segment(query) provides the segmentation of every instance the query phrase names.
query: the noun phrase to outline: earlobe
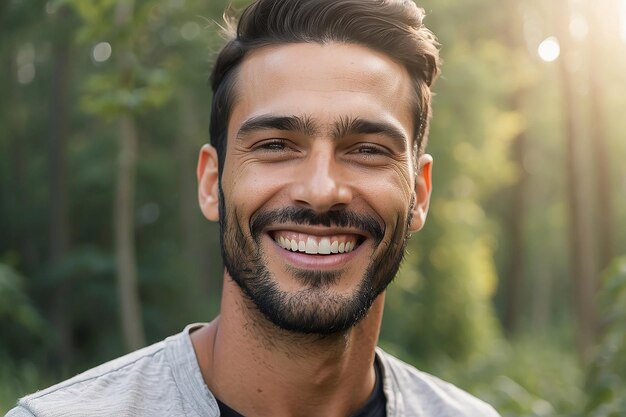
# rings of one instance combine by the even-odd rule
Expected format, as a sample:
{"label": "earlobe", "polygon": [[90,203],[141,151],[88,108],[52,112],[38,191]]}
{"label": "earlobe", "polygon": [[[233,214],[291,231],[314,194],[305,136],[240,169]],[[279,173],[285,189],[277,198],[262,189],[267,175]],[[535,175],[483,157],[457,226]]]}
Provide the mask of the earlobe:
{"label": "earlobe", "polygon": [[428,212],[432,188],[432,168],[433,160],[431,155],[425,154],[419,158],[419,171],[416,177],[415,188],[415,204],[413,208],[412,215],[409,227],[409,232],[417,232],[424,226]]}
{"label": "earlobe", "polygon": [[213,146],[206,144],[201,148],[197,167],[198,195],[199,205],[204,216],[209,220],[214,221],[218,221],[219,217],[219,196],[218,187],[219,183],[218,162],[217,152]]}

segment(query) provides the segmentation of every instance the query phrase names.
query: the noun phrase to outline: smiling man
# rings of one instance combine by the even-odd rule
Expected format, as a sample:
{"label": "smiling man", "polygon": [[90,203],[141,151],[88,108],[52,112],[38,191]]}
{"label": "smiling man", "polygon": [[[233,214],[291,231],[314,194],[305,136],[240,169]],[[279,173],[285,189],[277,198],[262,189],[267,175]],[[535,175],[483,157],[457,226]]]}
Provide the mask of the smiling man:
{"label": "smiling man", "polygon": [[422,25],[423,11],[409,0],[258,0],[245,10],[234,33],[218,57],[212,76],[213,100],[210,131],[211,143],[201,149],[197,171],[200,208],[207,219],[220,222],[222,254],[225,266],[221,314],[210,323],[193,325],[164,341],[91,370],[58,385],[22,399],[9,416],[267,416],[358,416],[483,417],[498,416],[493,408],[453,386],[397,360],[376,347],[384,304],[384,291],[398,271],[410,235],[423,227],[430,200],[432,158],[424,152],[430,115],[430,88],[440,69],[435,37]]}

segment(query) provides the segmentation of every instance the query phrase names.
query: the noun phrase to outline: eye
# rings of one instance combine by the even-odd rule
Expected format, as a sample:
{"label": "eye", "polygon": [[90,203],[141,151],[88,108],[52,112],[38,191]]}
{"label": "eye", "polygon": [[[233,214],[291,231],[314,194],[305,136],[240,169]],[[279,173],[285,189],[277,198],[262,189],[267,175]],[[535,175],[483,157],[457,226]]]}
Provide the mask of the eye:
{"label": "eye", "polygon": [[347,160],[360,166],[375,167],[382,167],[395,163],[397,156],[390,148],[378,143],[369,141],[367,142],[358,142],[351,145],[347,150],[345,156]]}
{"label": "eye", "polygon": [[384,156],[390,154],[389,150],[382,146],[370,143],[360,143],[355,146],[351,152],[351,153],[368,157],[378,156],[379,155]]}
{"label": "eye", "polygon": [[254,146],[254,150],[266,151],[267,152],[279,152],[288,149],[288,144],[286,140],[280,139],[271,139],[260,142]]}
{"label": "eye", "polygon": [[362,145],[364,146],[359,146],[355,151],[356,153],[363,154],[373,154],[371,155],[385,153],[381,148],[375,146],[369,145]]}
{"label": "eye", "polygon": [[271,162],[279,162],[292,160],[296,158],[300,155],[300,150],[297,145],[297,144],[290,140],[281,138],[271,138],[259,140],[248,150],[260,161]]}

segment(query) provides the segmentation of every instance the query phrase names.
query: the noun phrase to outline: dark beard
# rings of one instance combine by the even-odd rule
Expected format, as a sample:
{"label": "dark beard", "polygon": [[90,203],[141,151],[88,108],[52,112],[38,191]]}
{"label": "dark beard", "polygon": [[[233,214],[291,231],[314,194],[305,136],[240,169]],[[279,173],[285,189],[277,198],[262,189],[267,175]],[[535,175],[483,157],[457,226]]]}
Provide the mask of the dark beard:
{"label": "dark beard", "polygon": [[250,236],[246,235],[235,210],[227,215],[224,196],[220,185],[220,232],[222,257],[227,271],[232,278],[266,318],[280,328],[298,333],[327,335],[345,331],[357,324],[367,313],[373,302],[394,278],[403,259],[408,238],[409,218],[404,221],[398,218],[389,243],[385,243],[386,248],[370,262],[357,289],[351,296],[338,295],[330,291],[330,286],[341,278],[342,271],[316,271],[287,268],[305,287],[294,294],[280,290],[271,272],[266,268],[260,243],[262,232],[267,225],[289,222],[299,224],[350,227],[367,232],[372,238],[375,248],[380,245],[384,236],[384,228],[375,218],[346,211],[336,211],[319,214],[311,210],[292,207],[270,211],[259,211],[250,221]]}

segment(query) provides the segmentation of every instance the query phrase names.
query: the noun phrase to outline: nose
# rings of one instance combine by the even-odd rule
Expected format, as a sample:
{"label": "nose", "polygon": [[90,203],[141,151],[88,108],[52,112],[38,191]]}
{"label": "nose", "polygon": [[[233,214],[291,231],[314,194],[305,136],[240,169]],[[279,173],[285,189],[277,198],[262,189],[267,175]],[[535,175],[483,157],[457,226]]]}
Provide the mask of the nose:
{"label": "nose", "polygon": [[347,181],[346,174],[337,163],[332,149],[321,149],[314,151],[297,166],[298,171],[294,176],[294,180],[291,190],[292,201],[298,206],[309,208],[319,213],[342,209],[352,200],[352,191]]}

